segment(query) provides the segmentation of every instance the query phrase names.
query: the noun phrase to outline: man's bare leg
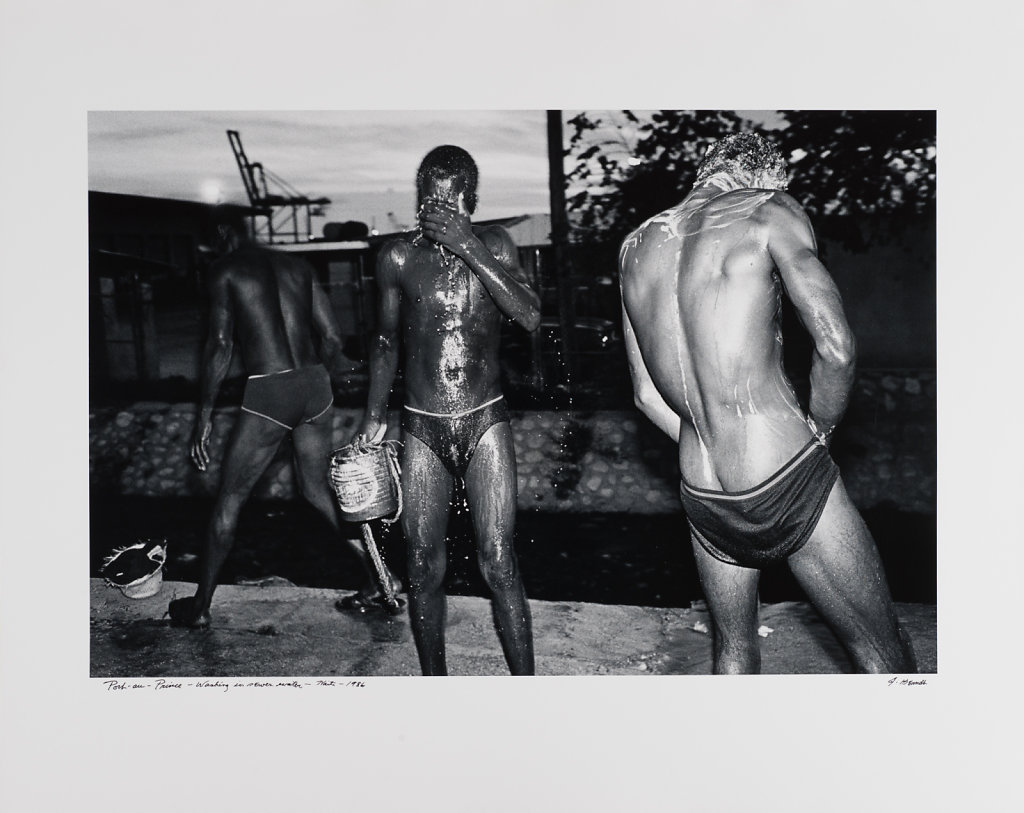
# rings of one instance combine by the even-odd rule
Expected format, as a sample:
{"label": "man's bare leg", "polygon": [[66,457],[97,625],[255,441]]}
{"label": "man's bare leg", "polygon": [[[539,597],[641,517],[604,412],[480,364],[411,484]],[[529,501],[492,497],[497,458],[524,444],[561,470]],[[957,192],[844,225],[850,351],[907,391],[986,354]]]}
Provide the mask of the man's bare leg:
{"label": "man's bare leg", "polygon": [[466,475],[467,498],[477,546],[479,568],[491,592],[496,627],[510,671],[514,675],[534,675],[534,661],[531,616],[529,606],[518,568],[514,545],[514,531],[517,485],[515,460],[511,429],[508,423],[499,423],[489,428],[478,444]]}
{"label": "man's bare leg", "polygon": [[761,570],[741,567],[723,562],[709,554],[691,534],[691,541],[700,580],[711,615],[713,627],[713,674],[756,674],[760,672],[760,650],[757,636],[758,616],[757,589]]}
{"label": "man's bare leg", "polygon": [[[366,585],[359,593],[364,599],[372,599],[380,595],[381,591],[376,582],[376,572],[367,553],[359,541],[345,534],[335,498],[331,490],[329,478],[330,455],[332,438],[330,410],[324,415],[312,422],[299,425],[292,432],[296,478],[301,494],[324,518],[349,547],[362,565],[366,574]],[[388,570],[392,588],[397,593],[402,589],[399,580]]]}
{"label": "man's bare leg", "polygon": [[209,609],[219,573],[233,545],[240,511],[256,483],[271,462],[281,442],[288,430],[258,416],[242,411],[237,420],[223,460],[221,480],[200,560],[200,576],[196,594],[190,598],[175,599],[168,605],[172,623],[193,627],[200,627],[209,625]]}
{"label": "man's bare leg", "polygon": [[818,611],[833,629],[850,654],[858,671],[874,673],[911,673],[916,671],[916,663],[910,642],[899,624],[874,540],[839,479],[833,489],[813,534],[807,544],[788,559],[790,569]]}
{"label": "man's bare leg", "polygon": [[447,675],[445,644],[446,601],[444,583],[447,561],[446,535],[453,490],[453,478],[431,450],[416,437],[405,432],[402,459],[402,482],[404,505],[401,522],[407,545],[409,611],[411,624],[423,675]]}

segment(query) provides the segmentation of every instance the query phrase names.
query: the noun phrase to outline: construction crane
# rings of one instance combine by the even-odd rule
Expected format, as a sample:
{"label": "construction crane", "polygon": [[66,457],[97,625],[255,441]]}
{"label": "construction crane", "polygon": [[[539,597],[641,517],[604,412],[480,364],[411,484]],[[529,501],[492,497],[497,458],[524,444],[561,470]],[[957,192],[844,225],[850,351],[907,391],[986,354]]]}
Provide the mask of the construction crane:
{"label": "construction crane", "polygon": [[[300,193],[280,178],[264,168],[261,163],[249,161],[244,151],[239,131],[228,130],[227,135],[235,157],[252,210],[255,237],[268,243],[283,242],[300,243],[312,238],[312,217],[324,215],[322,207],[331,203],[330,199],[323,197],[312,199]],[[304,212],[304,230],[300,230],[300,215]],[[268,180],[275,191],[272,195],[268,190]],[[256,221],[262,219],[262,224]]]}

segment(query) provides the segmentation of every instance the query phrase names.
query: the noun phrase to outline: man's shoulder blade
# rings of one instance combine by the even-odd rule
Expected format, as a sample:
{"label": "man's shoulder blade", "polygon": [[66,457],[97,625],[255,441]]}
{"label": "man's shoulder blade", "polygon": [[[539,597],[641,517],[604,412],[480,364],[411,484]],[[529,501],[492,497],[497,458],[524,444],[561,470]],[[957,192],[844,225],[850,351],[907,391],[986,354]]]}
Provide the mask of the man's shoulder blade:
{"label": "man's shoulder blade", "polygon": [[404,264],[408,258],[413,247],[410,241],[403,236],[392,238],[383,244],[379,252],[379,261],[385,269],[399,270]]}
{"label": "man's shoulder blade", "polygon": [[772,191],[766,191],[768,196],[766,200],[767,205],[765,210],[782,215],[788,215],[797,216],[802,218],[806,217],[806,213],[802,205],[792,196],[786,192],[781,190],[776,190]]}

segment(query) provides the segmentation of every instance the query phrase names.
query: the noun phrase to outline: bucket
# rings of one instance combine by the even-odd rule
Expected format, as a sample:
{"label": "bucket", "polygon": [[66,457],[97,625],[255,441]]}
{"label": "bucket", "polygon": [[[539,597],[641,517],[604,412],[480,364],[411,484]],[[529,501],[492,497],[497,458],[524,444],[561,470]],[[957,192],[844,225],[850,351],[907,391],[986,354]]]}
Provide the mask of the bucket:
{"label": "bucket", "polygon": [[401,509],[401,499],[399,483],[399,472],[394,440],[377,444],[351,444],[334,451],[330,457],[329,479],[337,499],[343,519],[354,522],[365,522],[397,515]]}
{"label": "bucket", "polygon": [[134,599],[148,598],[158,593],[162,585],[162,571],[167,555],[167,544],[165,538],[160,540],[141,540],[130,546],[114,550],[110,556],[106,557],[101,574],[109,587],[117,587],[126,597]]}

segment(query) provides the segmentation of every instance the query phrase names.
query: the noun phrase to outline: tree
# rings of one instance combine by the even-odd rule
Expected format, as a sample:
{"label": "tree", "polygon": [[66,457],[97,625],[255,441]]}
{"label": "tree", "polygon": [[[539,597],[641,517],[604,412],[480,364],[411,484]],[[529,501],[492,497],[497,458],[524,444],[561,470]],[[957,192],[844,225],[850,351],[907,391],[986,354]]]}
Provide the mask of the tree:
{"label": "tree", "polygon": [[669,110],[656,112],[643,122],[630,111],[620,111],[626,122],[607,122],[583,112],[568,121],[574,131],[570,139],[569,154],[575,156],[576,166],[566,177],[570,188],[584,186],[568,199],[569,210],[574,214],[574,242],[618,242],[630,231],[652,215],[679,202],[692,186],[700,158],[710,144],[745,124],[745,120],[730,111],[684,111]]}
{"label": "tree", "polygon": [[851,228],[853,221],[866,222],[890,234],[899,230],[911,219],[934,214],[936,174],[936,117],[934,111],[791,111],[783,114],[788,125],[777,134],[780,145],[789,158],[791,179],[788,191],[802,204],[819,227],[837,232],[847,240],[856,242],[860,230]]}
{"label": "tree", "polygon": [[[804,205],[816,225],[851,243],[860,240],[857,219],[895,230],[910,219],[934,211],[935,185],[935,113],[930,111],[782,111],[783,126],[765,133],[778,144],[791,163],[790,192]],[[624,121],[607,123],[584,112],[569,120],[573,130],[568,153],[575,158],[575,167],[567,176],[568,187],[580,189],[567,200],[574,217],[574,241],[616,243],[647,218],[679,202],[692,187],[697,167],[708,145],[729,133],[758,126],[732,111],[658,111],[644,121],[630,111],[621,111]]]}

